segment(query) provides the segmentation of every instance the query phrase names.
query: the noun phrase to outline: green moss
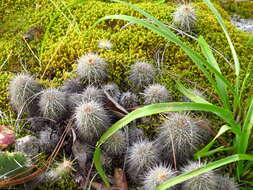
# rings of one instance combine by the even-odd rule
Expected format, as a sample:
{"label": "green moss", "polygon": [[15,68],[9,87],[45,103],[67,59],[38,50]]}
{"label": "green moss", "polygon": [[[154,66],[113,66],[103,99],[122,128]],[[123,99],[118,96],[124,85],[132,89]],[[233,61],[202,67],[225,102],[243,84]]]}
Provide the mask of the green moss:
{"label": "green moss", "polygon": [[223,3],[222,2],[222,6],[229,12],[231,13],[229,14],[235,14],[239,15],[244,18],[253,19],[253,3],[252,1],[238,2],[227,2],[227,1]]}
{"label": "green moss", "polygon": [[[61,8],[74,2],[74,0],[56,1],[58,8],[55,7],[50,0],[41,1],[21,0],[8,0],[0,6],[0,17],[2,20],[0,24],[0,64],[3,65],[2,70],[6,71],[17,72],[23,70],[24,68],[40,78],[44,77],[41,81],[47,86],[57,86],[67,78],[73,75],[72,71],[76,64],[76,60],[82,55],[89,52],[96,52],[106,59],[109,64],[109,78],[120,86],[122,90],[127,90],[130,86],[126,79],[128,74],[130,65],[139,60],[145,60],[150,61],[153,65],[157,65],[156,60],[153,58],[159,49],[166,49],[164,55],[164,60],[160,65],[161,71],[157,77],[157,81],[165,85],[173,95],[175,100],[179,100],[179,93],[176,88],[172,78],[182,73],[188,73],[187,78],[204,88],[209,92],[213,93],[213,90],[203,75],[195,65],[181,49],[173,44],[168,42],[161,37],[146,29],[137,25],[131,25],[122,30],[121,27],[128,23],[117,20],[107,20],[93,27],[92,26],[98,19],[106,15],[119,14],[125,14],[142,18],[138,13],[127,7],[116,3],[110,3],[101,1],[89,0],[70,9],[57,17],[52,16],[57,14],[57,8],[63,9]],[[195,5],[198,17],[197,27],[192,35],[202,35],[213,48],[220,52],[232,63],[232,56],[228,44],[216,19],[208,9],[205,4],[198,1]],[[228,13],[217,4],[216,6],[221,13],[228,28],[242,65],[242,74],[245,74],[245,70],[249,63],[253,61],[252,53],[253,48],[245,45],[246,40],[249,38],[249,34],[239,31],[229,23],[230,19]],[[171,23],[172,17],[171,15],[178,5],[174,3],[166,3],[158,5],[151,2],[142,2],[137,5],[152,14],[160,20],[167,24]],[[5,72],[1,72],[0,75],[0,106],[2,111],[11,109],[8,103],[7,88],[8,82],[12,74]],[[21,38],[33,26],[41,26],[48,32],[42,38],[27,43]],[[144,128],[146,133],[150,135],[154,133],[161,120],[156,117],[150,117],[140,127]],[[67,180],[62,180],[54,184],[48,184],[47,188],[52,189],[76,189],[73,181]],[[232,81],[234,76],[233,71],[229,65],[222,57],[216,55],[220,66],[223,73]],[[113,44],[113,50],[108,51],[97,48],[97,42],[102,39],[109,39]],[[197,42],[184,36],[179,36],[183,41],[195,50],[201,52]],[[220,122],[217,118],[207,115],[216,124]],[[246,92],[250,91],[249,84]],[[44,185],[40,189],[45,189]],[[233,8],[225,7],[231,10]],[[162,56],[162,50],[159,55]]]}
{"label": "green moss", "polygon": [[60,180],[57,181],[53,183],[42,184],[38,187],[35,189],[42,190],[49,189],[56,190],[60,190],[65,189],[70,190],[74,190],[78,189],[78,187],[76,183],[74,181],[72,177],[68,176],[69,177],[65,177]]}
{"label": "green moss", "polygon": [[[112,7],[110,3],[95,1],[89,1],[70,10],[75,19],[81,32],[77,33],[77,26],[71,26],[64,16],[57,17],[43,42],[44,48],[40,53],[41,42],[31,44],[34,51],[39,57],[42,63],[42,67],[40,67],[38,62],[32,54],[25,43],[14,34],[12,36],[15,40],[8,40],[10,36],[7,35],[2,37],[5,41],[0,40],[3,44],[0,58],[1,56],[2,61],[8,56],[10,51],[14,50],[9,58],[8,70],[16,70],[23,65],[34,73],[41,75],[45,72],[45,77],[57,81],[66,72],[71,71],[72,65],[76,63],[76,59],[83,54],[91,51],[100,53],[109,62],[110,76],[117,83],[123,86],[127,71],[130,65],[138,59],[153,60],[153,56],[160,47],[167,46],[166,58],[162,66],[165,70],[169,69],[172,73],[180,70],[197,72],[194,65],[180,49],[172,44],[167,45],[164,39],[141,27],[136,25],[130,26],[123,30],[119,29],[127,22],[112,20],[106,21],[93,28],[91,27],[94,22],[103,16],[113,14],[126,14],[136,16],[140,15],[125,6],[114,3]],[[212,46],[223,53],[227,57],[231,56],[228,46],[219,26],[214,17],[208,10],[203,3],[196,3],[199,18],[196,33],[205,37]],[[40,8],[32,13],[28,14],[30,18],[22,18],[27,22],[18,28],[19,36],[36,23],[39,23],[46,29],[49,19],[41,15],[52,15],[55,8],[49,8],[48,2]],[[139,6],[143,8],[161,20],[167,23],[171,23],[171,14],[176,6],[170,3],[158,5],[150,3],[140,3]],[[245,62],[249,62],[250,56],[246,56],[251,49],[244,48],[243,43],[248,37],[247,35],[237,31],[227,22],[238,50],[243,53]],[[96,43],[101,39],[110,39],[114,45],[114,51],[99,50]],[[196,42],[183,37],[186,43],[195,49],[198,49]],[[223,16],[228,20],[228,16],[220,7],[219,9]],[[228,66],[223,64],[223,67],[226,72],[232,72],[228,68]],[[206,26],[213,22],[211,27],[206,30]],[[64,13],[71,19],[71,15],[67,12]],[[16,15],[9,17],[20,17]],[[199,81],[204,79],[200,77]],[[93,11],[95,9],[100,11]],[[218,59],[222,62],[222,59]],[[9,41],[9,43],[4,42]]]}
{"label": "green moss", "polygon": [[9,80],[11,79],[12,75],[11,73],[7,72],[0,72],[0,105],[1,111],[11,110],[10,109],[10,107],[8,99],[8,88]]}

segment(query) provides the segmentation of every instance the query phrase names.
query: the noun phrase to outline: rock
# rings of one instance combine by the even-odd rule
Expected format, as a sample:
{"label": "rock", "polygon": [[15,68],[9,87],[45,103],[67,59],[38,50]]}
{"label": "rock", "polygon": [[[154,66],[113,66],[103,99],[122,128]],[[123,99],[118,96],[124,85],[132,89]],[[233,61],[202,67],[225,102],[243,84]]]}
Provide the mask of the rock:
{"label": "rock", "polygon": [[16,142],[15,147],[15,151],[20,152],[29,157],[30,158],[34,158],[37,154],[38,156],[39,150],[39,140],[34,136],[29,135],[22,138],[19,138]]}
{"label": "rock", "polygon": [[252,34],[253,34],[253,19],[242,19],[237,16],[233,16],[231,19],[232,24],[234,24],[236,28],[237,28],[246,32],[248,32]]}

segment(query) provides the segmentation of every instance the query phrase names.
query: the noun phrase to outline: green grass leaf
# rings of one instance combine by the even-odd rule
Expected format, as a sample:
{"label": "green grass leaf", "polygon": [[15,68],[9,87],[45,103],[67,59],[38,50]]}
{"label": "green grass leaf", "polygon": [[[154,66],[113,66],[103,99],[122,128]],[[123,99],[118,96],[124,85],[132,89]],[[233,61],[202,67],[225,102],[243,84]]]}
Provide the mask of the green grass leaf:
{"label": "green grass leaf", "polygon": [[194,158],[196,159],[200,158],[208,152],[210,148],[211,148],[214,143],[216,139],[226,132],[232,129],[230,128],[232,127],[225,125],[223,125],[219,130],[219,131],[212,141],[208,144],[202,149],[196,153],[195,152]]}
{"label": "green grass leaf", "polygon": [[204,1],[215,16],[223,30],[224,33],[226,37],[230,47],[234,62],[235,72],[236,77],[235,84],[235,88],[236,92],[234,95],[234,108],[233,106],[234,112],[237,112],[239,107],[239,110],[241,106],[240,103],[240,98],[239,94],[240,82],[240,65],[238,57],[231,39],[229,35],[228,31],[225,25],[225,23],[220,14],[210,1],[211,0],[204,0]]}
{"label": "green grass leaf", "polygon": [[201,97],[196,94],[195,94],[190,90],[184,87],[180,81],[178,79],[176,82],[178,90],[182,93],[188,98],[194,102],[197,103],[212,104],[206,100],[205,99]]}
{"label": "green grass leaf", "polygon": [[[198,41],[200,45],[202,51],[207,60],[218,72],[222,74],[218,64],[212,52],[212,51],[207,43],[201,35],[198,39]],[[229,96],[228,96],[226,84],[221,80],[220,79],[216,74],[215,76],[217,84],[217,92],[223,103],[226,109],[230,109]]]}
{"label": "green grass leaf", "polygon": [[223,159],[221,159],[217,161],[212,162],[202,167],[187,173],[182,174],[178,176],[167,181],[161,185],[156,188],[156,190],[165,190],[175,185],[192,178],[196,176],[204,173],[215,169],[228,164],[231,163],[242,160],[253,160],[253,156],[244,154],[238,154],[230,156],[229,156]]}
{"label": "green grass leaf", "polygon": [[230,47],[234,61],[235,67],[235,72],[236,76],[239,76],[240,72],[240,65],[238,57],[233,44],[228,32],[227,27],[226,29],[225,23],[220,14],[211,2],[210,0],[204,0],[204,1],[207,5],[211,11],[212,11],[219,23],[226,37]]}
{"label": "green grass leaf", "polygon": [[240,142],[239,148],[239,152],[241,153],[245,153],[248,147],[249,140],[251,133],[252,135],[253,119],[253,95],[251,98],[250,105],[245,118],[243,122],[242,133],[243,131],[242,142]]}

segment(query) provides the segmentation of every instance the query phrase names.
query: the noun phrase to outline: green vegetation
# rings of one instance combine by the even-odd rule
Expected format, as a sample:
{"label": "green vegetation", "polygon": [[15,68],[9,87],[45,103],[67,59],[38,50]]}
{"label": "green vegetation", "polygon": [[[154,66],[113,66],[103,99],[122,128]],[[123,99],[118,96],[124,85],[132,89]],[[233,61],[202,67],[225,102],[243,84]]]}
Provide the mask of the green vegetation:
{"label": "green vegetation", "polygon": [[225,2],[221,5],[226,9],[227,9],[230,14],[236,14],[242,17],[242,18],[251,19],[253,18],[253,2],[251,1],[246,1],[244,2]]}
{"label": "green vegetation", "polygon": [[[251,136],[253,124],[253,94],[250,95],[250,100],[246,105],[245,100],[248,96],[244,94],[245,87],[252,73],[247,69],[244,77],[241,76],[241,65],[237,54],[228,32],[226,25],[220,14],[214,6],[209,0],[203,0],[215,16],[220,25],[227,40],[233,61],[233,65],[234,81],[228,80],[223,74],[218,63],[214,56],[213,52],[205,39],[201,35],[198,39],[198,43],[201,49],[202,55],[195,51],[181,40],[167,27],[163,23],[153,16],[141,9],[131,4],[118,0],[113,1],[119,2],[137,11],[147,18],[148,21],[137,18],[133,16],[123,15],[113,15],[105,16],[96,22],[99,23],[109,19],[117,19],[135,23],[146,28],[163,37],[181,48],[189,57],[201,71],[205,76],[217,94],[219,99],[219,104],[215,104],[193,93],[182,85],[179,77],[176,81],[178,88],[182,93],[195,103],[181,102],[176,102],[156,104],[151,105],[140,108],[132,112],[114,124],[105,132],[97,143],[94,158],[95,165],[101,177],[107,186],[110,186],[109,182],[100,162],[100,155],[101,157],[100,147],[107,139],[120,129],[135,119],[164,112],[187,111],[206,111],[215,115],[225,122],[220,128],[219,132],[215,138],[229,131],[234,134],[233,142],[227,147],[221,146],[215,149],[211,150],[214,140],[209,143],[205,148],[194,155],[196,159],[219,152],[231,151],[232,156],[228,156],[222,159],[219,159],[199,168],[180,175],[167,181],[156,188],[158,190],[165,190],[175,185],[199,175],[236,161],[234,172],[237,179],[240,183],[242,181],[247,184],[252,185],[251,179],[252,173],[251,169],[253,162],[252,150],[249,146],[252,142]],[[249,69],[251,64],[249,62]]]}
{"label": "green vegetation", "polygon": [[[203,75],[197,71],[196,67],[185,54],[177,47],[169,42],[169,44],[161,37],[148,30],[136,25],[129,26],[124,29],[119,29],[126,24],[126,22],[114,20],[107,21],[93,28],[91,26],[100,18],[106,15],[115,14],[123,14],[141,17],[140,14],[122,5],[115,3],[111,7],[111,3],[91,0],[83,3],[79,3],[74,7],[58,13],[56,9],[63,9],[64,5],[68,5],[74,2],[69,0],[64,3],[52,4],[54,1],[46,1],[42,3],[39,1],[14,4],[10,1],[2,7],[1,12],[4,12],[0,41],[0,63],[8,62],[3,65],[4,70],[15,72],[25,69],[39,77],[43,75],[44,79],[50,80],[54,83],[59,83],[69,76],[69,72],[75,67],[76,61],[83,54],[89,52],[97,52],[108,61],[110,70],[110,78],[114,80],[121,88],[127,87],[124,80],[126,77],[131,64],[138,60],[145,60],[152,61],[155,65],[153,58],[158,49],[166,47],[164,62],[160,64],[162,71],[158,81],[166,85],[171,91],[175,91],[172,81],[170,77],[170,73],[191,72],[190,79],[201,84],[202,87],[208,88],[208,85],[204,81]],[[227,46],[226,40],[222,34],[217,22],[204,3],[196,3],[198,22],[194,33],[203,36],[213,48],[220,52],[229,60],[231,60],[231,54]],[[233,41],[242,64],[242,70],[245,70],[246,66],[253,58],[248,56],[253,49],[252,47],[246,47],[244,42],[249,38],[248,34],[242,32],[236,31],[230,23],[226,22]],[[172,13],[177,6],[175,3],[166,3],[158,5],[153,3],[140,3],[137,5],[167,24],[171,23],[172,17]],[[30,28],[36,26],[42,26],[44,30],[49,29],[44,36],[36,40],[27,43],[21,38]],[[98,48],[97,44],[100,39],[110,39],[114,46],[113,51],[106,51]],[[226,76],[231,76],[232,71],[229,65],[223,61],[222,57],[216,56],[222,70]],[[195,50],[199,50],[197,42],[186,37],[179,37],[187,42],[185,43]],[[229,18],[225,11],[219,7],[217,8],[228,22]],[[212,23],[212,27],[205,27]],[[49,27],[49,21],[53,24]],[[56,14],[60,15],[57,17],[53,16]],[[6,101],[0,104],[6,104]],[[37,55],[37,59],[33,54]]]}
{"label": "green vegetation", "polygon": [[[179,92],[176,88],[173,78],[175,74],[186,73],[186,78],[194,82],[212,94],[215,90],[207,83],[203,73],[200,73],[197,67],[183,50],[153,32],[138,25],[125,25],[129,22],[117,20],[107,20],[93,27],[94,23],[100,18],[107,15],[120,14],[128,15],[140,18],[144,18],[141,14],[121,4],[95,0],[79,1],[77,5],[74,0],[56,1],[50,0],[42,1],[20,0],[16,1],[8,0],[5,3],[1,2],[0,11],[1,18],[0,27],[0,106],[0,111],[9,111],[10,107],[7,93],[9,81],[13,74],[22,71],[27,71],[39,78],[47,86],[56,86],[66,79],[73,75],[72,70],[76,68],[78,58],[87,52],[96,52],[109,63],[109,78],[123,90],[127,90],[130,85],[125,79],[129,73],[130,66],[139,60],[151,62],[154,66],[158,66],[154,59],[156,52],[161,58],[164,49],[164,59],[159,65],[161,71],[156,80],[167,87],[172,93],[174,99],[178,100]],[[208,44],[222,55],[214,54],[224,77],[233,84],[235,75],[231,67],[233,60],[227,41],[215,17],[203,2],[198,1],[195,5],[198,19],[195,30],[190,35],[204,37]],[[217,3],[215,6],[223,17],[236,50],[241,64],[241,78],[246,75],[248,66],[253,60],[252,54],[253,46],[245,45],[251,36],[247,33],[238,31],[229,21],[229,14]],[[167,24],[172,23],[172,13],[177,8],[177,3],[169,2],[159,4],[149,1],[138,1],[137,6],[148,12],[159,20]],[[188,46],[198,53],[202,52],[198,41],[182,35],[177,36]],[[113,45],[113,49],[108,51],[98,48],[98,42],[103,39],[109,39]],[[249,6],[234,8],[234,4],[225,7],[232,11],[245,12],[245,17],[250,18]],[[243,159],[250,159],[244,155],[234,155],[218,163],[221,165]],[[245,95],[252,91],[252,83],[245,83]],[[228,104],[233,94],[229,93],[223,100]],[[207,171],[216,167],[215,163],[206,169],[199,170],[199,172]],[[32,40],[23,40],[24,35],[30,35]],[[241,106],[249,105],[246,99]],[[151,126],[142,126],[148,131]],[[207,101],[217,101],[212,99],[208,97]],[[187,84],[191,89],[194,85]],[[205,150],[202,155],[209,153]],[[220,124],[223,121],[217,119]],[[251,67],[248,72],[252,71]]]}

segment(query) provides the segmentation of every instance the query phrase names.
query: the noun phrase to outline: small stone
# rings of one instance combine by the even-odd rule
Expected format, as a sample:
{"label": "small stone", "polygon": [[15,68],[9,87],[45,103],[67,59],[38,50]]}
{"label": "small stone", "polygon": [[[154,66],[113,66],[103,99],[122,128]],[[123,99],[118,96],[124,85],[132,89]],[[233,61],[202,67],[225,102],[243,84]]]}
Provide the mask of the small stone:
{"label": "small stone", "polygon": [[29,157],[30,158],[34,158],[37,154],[38,156],[39,150],[39,140],[34,136],[29,135],[22,138],[19,138],[16,142],[15,147],[15,151],[20,152]]}

